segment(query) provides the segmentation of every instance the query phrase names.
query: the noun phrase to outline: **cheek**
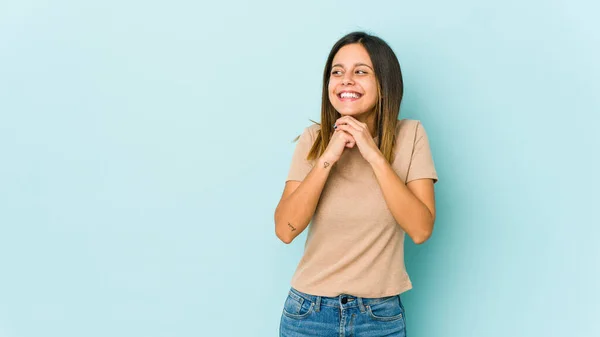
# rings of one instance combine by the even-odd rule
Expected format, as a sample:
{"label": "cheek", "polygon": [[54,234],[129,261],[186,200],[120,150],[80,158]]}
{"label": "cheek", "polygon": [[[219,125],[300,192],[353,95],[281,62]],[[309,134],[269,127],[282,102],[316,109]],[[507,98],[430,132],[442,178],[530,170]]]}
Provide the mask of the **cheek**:
{"label": "cheek", "polygon": [[338,106],[338,101],[335,95],[330,93],[328,96],[329,103],[333,106],[336,107]]}
{"label": "cheek", "polygon": [[376,92],[374,93],[373,94],[369,96],[369,105],[371,105],[371,106],[376,104],[377,100],[377,94]]}
{"label": "cheek", "polygon": [[376,83],[372,83],[370,81],[369,83],[365,83],[365,87],[369,89],[366,89],[369,94],[368,96],[368,100],[373,102],[377,100],[377,88]]}
{"label": "cheek", "polygon": [[328,91],[330,95],[331,95],[331,94],[334,89],[336,85],[337,84],[332,81],[330,81],[328,85]]}
{"label": "cheek", "polygon": [[376,89],[370,89],[372,90],[368,92],[370,93],[365,97],[364,97],[365,99],[363,103],[364,104],[370,107],[375,105],[377,101],[377,93]]}
{"label": "cheek", "polygon": [[335,92],[334,94],[335,89],[335,85],[333,85],[330,83],[328,87],[328,95],[331,100],[333,100],[335,97]]}
{"label": "cheek", "polygon": [[370,79],[369,80],[364,82],[363,84],[366,90],[367,88],[369,92],[373,92],[376,93],[377,91],[377,84],[374,80]]}

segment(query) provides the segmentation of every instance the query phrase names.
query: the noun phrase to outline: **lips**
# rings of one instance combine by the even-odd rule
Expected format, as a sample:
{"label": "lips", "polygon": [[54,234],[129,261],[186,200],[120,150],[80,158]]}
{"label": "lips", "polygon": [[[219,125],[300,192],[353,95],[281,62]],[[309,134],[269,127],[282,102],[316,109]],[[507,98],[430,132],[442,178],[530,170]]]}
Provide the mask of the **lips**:
{"label": "lips", "polygon": [[354,91],[343,91],[339,93],[338,92],[337,97],[342,101],[354,101],[360,99],[362,96],[362,94]]}

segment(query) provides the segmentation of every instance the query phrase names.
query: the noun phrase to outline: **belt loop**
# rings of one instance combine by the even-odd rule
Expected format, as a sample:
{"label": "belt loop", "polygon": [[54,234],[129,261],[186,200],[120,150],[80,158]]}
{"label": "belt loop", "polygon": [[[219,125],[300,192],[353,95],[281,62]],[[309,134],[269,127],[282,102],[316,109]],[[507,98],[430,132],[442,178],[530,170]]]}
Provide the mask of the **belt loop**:
{"label": "belt loop", "polygon": [[399,304],[404,314],[405,311],[403,303],[401,299],[401,298],[400,294],[397,295],[399,303]]}
{"label": "belt loop", "polygon": [[363,298],[361,297],[357,297],[357,300],[359,308],[361,313],[364,313],[366,310],[362,300]]}
{"label": "belt loop", "polygon": [[315,312],[319,312],[320,310],[320,308],[321,296],[316,296]]}

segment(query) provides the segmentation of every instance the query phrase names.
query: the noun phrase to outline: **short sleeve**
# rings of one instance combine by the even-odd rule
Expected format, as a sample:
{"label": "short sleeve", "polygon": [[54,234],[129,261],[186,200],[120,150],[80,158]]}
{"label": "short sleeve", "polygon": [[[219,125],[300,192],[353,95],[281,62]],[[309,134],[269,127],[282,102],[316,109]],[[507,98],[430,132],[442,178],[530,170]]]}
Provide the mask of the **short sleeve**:
{"label": "short sleeve", "polygon": [[414,146],[413,152],[407,176],[406,183],[414,180],[428,178],[432,178],[435,184],[438,180],[438,176],[435,167],[427,135],[423,126],[419,121],[417,122]]}
{"label": "short sleeve", "polygon": [[312,146],[313,142],[312,136],[310,131],[310,127],[306,127],[303,131],[298,140],[293,154],[291,163],[286,181],[293,180],[298,181],[302,181],[308,174],[312,170],[313,166],[311,161],[305,160]]}

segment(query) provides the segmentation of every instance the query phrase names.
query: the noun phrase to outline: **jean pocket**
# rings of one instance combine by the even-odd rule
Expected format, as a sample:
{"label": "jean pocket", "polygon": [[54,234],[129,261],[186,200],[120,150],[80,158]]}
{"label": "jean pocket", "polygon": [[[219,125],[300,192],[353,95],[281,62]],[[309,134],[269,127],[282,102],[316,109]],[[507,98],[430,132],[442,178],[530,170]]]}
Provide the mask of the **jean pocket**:
{"label": "jean pocket", "polygon": [[314,307],[314,303],[290,291],[285,301],[283,309],[283,314],[288,317],[295,319],[303,319],[309,316],[313,311]]}
{"label": "jean pocket", "polygon": [[399,296],[396,295],[391,298],[384,301],[378,303],[372,304],[366,306],[369,316],[373,319],[379,321],[394,321],[403,319],[404,315],[404,311],[402,306],[400,302]]}

